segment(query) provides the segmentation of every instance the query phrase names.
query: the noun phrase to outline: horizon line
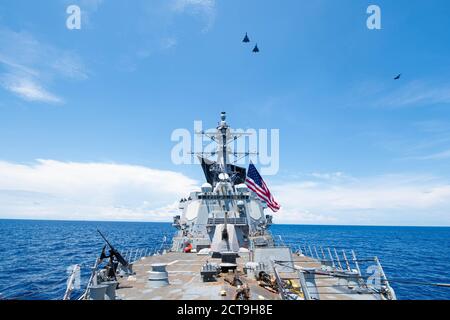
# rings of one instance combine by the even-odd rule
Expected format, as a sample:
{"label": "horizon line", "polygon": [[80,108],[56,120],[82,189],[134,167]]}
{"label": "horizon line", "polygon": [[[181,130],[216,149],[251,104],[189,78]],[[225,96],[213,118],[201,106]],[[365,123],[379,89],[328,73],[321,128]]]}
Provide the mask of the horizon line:
{"label": "horizon line", "polygon": [[[272,224],[272,226],[276,225],[299,226],[311,226],[334,227],[374,227],[409,228],[450,228],[450,225],[441,225],[443,226],[435,225],[384,225],[344,224],[319,224],[307,223],[303,224],[299,223],[280,223],[276,224]],[[171,224],[171,221],[145,221],[123,220],[98,220],[64,219],[46,219],[16,218],[1,218],[0,216],[0,221],[4,220],[9,221],[38,221],[61,222],[79,222],[118,223],[150,223]]]}

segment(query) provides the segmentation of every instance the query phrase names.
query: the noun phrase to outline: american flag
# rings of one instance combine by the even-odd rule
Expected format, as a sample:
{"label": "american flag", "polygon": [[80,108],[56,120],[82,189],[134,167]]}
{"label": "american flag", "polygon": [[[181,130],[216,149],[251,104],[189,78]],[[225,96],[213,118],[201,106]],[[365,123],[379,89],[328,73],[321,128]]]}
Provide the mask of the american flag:
{"label": "american flag", "polygon": [[275,200],[264,181],[257,170],[253,163],[250,163],[249,168],[247,173],[247,177],[245,182],[249,189],[250,189],[257,194],[257,196],[267,203],[268,207],[274,212],[279,212],[280,206]]}

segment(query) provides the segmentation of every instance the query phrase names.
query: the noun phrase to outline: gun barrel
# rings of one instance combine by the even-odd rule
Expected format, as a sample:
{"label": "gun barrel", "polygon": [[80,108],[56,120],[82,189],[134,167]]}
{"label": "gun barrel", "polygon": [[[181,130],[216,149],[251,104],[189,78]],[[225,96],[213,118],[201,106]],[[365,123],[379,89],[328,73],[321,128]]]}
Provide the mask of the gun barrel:
{"label": "gun barrel", "polygon": [[97,229],[97,231],[100,235],[110,248],[114,250],[114,248],[107,239],[100,231],[100,230]]}
{"label": "gun barrel", "polygon": [[102,233],[97,229],[97,231],[107,244],[110,248],[110,249],[114,256],[116,256],[117,260],[123,265],[126,267],[130,264],[123,258],[123,257],[110,243]]}

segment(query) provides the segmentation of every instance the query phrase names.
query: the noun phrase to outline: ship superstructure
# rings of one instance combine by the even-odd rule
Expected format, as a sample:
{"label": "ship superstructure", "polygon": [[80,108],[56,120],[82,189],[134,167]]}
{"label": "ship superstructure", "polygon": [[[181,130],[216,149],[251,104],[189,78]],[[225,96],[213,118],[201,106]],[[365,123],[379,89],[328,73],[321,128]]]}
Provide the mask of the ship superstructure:
{"label": "ship superstructure", "polygon": [[[165,248],[164,243],[156,251],[127,252],[122,256],[109,242],[109,256],[104,250],[96,262],[84,293],[80,299],[185,300],[205,299],[246,300],[347,300],[352,299],[375,300],[395,300],[396,296],[377,257],[358,259],[355,252],[346,252],[301,245],[287,246],[274,240],[269,230],[272,223],[272,215],[266,214],[267,204],[246,186],[246,170],[231,163],[228,155],[233,154],[228,144],[240,137],[227,125],[226,114],[222,113],[215,133],[207,135],[217,143],[217,150],[208,155],[217,157],[216,161],[211,160],[202,153],[198,155],[206,180],[199,191],[190,193],[187,197],[180,200],[179,207],[181,214],[174,217],[173,224],[177,231],[169,248]],[[364,275],[360,264],[368,262],[372,266],[372,278]],[[70,297],[73,287],[71,280],[65,297]],[[106,266],[101,266],[106,259],[110,259]]]}
{"label": "ship superstructure", "polygon": [[273,240],[268,230],[272,222],[272,215],[265,215],[266,204],[252,192],[248,189],[245,183],[247,169],[231,164],[229,158],[229,143],[237,139],[238,135],[233,133],[226,121],[226,114],[222,113],[220,122],[215,135],[210,137],[217,143],[217,151],[212,153],[217,155],[217,161],[212,161],[205,158],[203,154],[198,155],[207,182],[202,185],[200,192],[192,192],[187,199],[181,199],[179,207],[182,211],[181,215],[174,217],[174,226],[179,230],[173,240],[172,252],[183,252],[188,248],[194,252],[198,252],[204,249],[211,250],[212,254],[218,256],[225,251],[230,254],[233,252],[237,254],[240,249],[251,249],[257,247],[264,247],[273,246]]}

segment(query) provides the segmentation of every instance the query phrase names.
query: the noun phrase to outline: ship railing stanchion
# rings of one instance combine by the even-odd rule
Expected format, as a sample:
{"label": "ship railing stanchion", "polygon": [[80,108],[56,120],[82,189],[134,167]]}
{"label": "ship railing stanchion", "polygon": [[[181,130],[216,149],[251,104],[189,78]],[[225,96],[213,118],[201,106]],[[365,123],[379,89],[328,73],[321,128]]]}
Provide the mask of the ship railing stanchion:
{"label": "ship railing stanchion", "polygon": [[333,256],[332,256],[330,248],[327,248],[328,253],[330,260],[332,264],[332,267],[335,268],[336,268],[336,267]]}
{"label": "ship railing stanchion", "polygon": [[282,246],[286,247],[286,245],[281,235],[278,235],[278,236],[280,240],[280,242]]}
{"label": "ship railing stanchion", "polygon": [[97,271],[100,260],[100,259],[97,258],[93,267],[92,268],[91,276],[90,277],[87,283],[86,289],[82,296],[81,296],[79,300],[86,300],[88,297],[89,291],[92,285],[97,285]]}
{"label": "ship railing stanchion", "polygon": [[312,258],[314,258],[313,251],[312,253],[311,247],[309,244],[308,247],[311,259]]}
{"label": "ship railing stanchion", "polygon": [[134,261],[138,261],[140,257],[140,250],[141,249],[137,248],[135,257]]}
{"label": "ship railing stanchion", "polygon": [[382,281],[382,283],[386,285],[388,282],[386,276],[377,256],[375,256],[374,259],[375,262],[379,271],[380,277]]}
{"label": "ship railing stanchion", "polygon": [[131,247],[130,249],[128,261],[132,262],[131,260],[132,258],[133,250]]}
{"label": "ship railing stanchion", "polygon": [[352,255],[353,259],[353,263],[354,262],[358,273],[360,277],[362,276],[358,261],[356,255],[355,251],[353,250],[351,250]]}
{"label": "ship railing stanchion", "polygon": [[320,260],[320,258],[318,254],[318,252],[316,246],[314,246],[314,251],[317,259]]}
{"label": "ship railing stanchion", "polygon": [[128,260],[131,264],[132,260],[131,262],[132,259],[133,249],[131,248],[130,247]]}
{"label": "ship railing stanchion", "polygon": [[132,262],[131,261],[133,252],[133,250],[131,247],[129,250],[129,254],[128,261]]}
{"label": "ship railing stanchion", "polygon": [[340,260],[340,258],[336,249],[337,248],[334,248],[334,252],[337,260],[338,265],[340,270],[343,270]]}
{"label": "ship railing stanchion", "polygon": [[320,248],[323,259],[326,260],[326,256],[322,246]]}
{"label": "ship railing stanchion", "polygon": [[346,255],[345,250],[342,250],[342,255],[343,253],[344,260],[346,264],[346,267],[348,271],[351,271],[350,265]]}
{"label": "ship railing stanchion", "polygon": [[163,254],[165,243],[167,239],[167,237],[165,236],[163,236],[163,240],[162,240],[159,250],[161,255],[162,254]]}

